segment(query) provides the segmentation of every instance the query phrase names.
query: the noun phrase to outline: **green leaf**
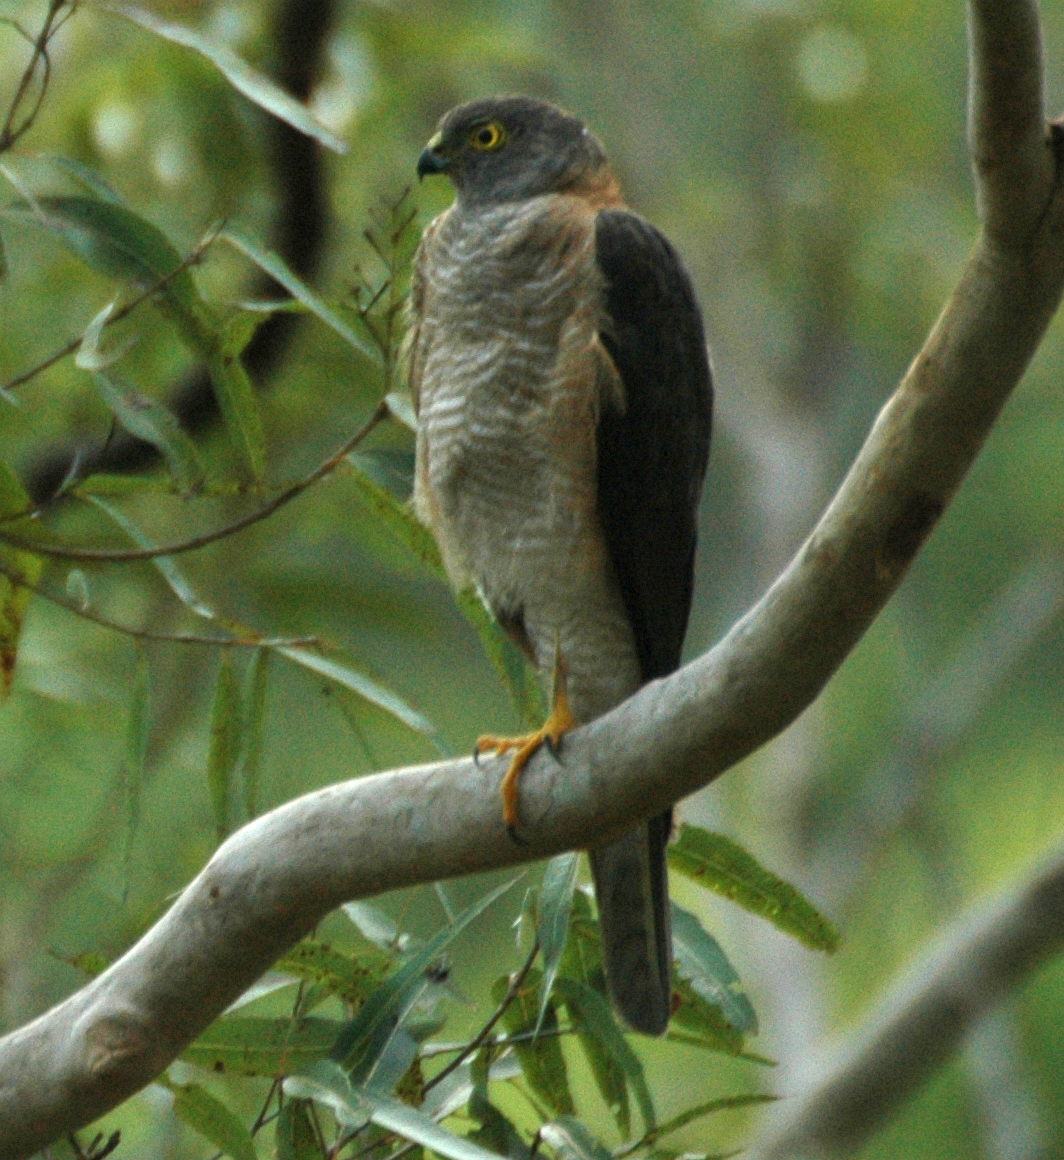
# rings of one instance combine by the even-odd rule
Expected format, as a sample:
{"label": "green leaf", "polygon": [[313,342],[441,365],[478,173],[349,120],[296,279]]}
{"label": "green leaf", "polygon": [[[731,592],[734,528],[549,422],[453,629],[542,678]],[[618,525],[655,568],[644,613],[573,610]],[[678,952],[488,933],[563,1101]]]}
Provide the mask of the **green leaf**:
{"label": "green leaf", "polygon": [[[537,998],[539,991],[539,971],[530,971],[523,985],[502,1014],[502,1024],[511,1035],[522,1037],[512,1045],[526,1080],[532,1090],[555,1115],[572,1114],[574,1106],[568,1072],[558,1036],[557,1008],[551,1001],[542,1013]],[[492,999],[501,1004],[509,989],[510,980],[504,975],[492,985]]]}
{"label": "green leaf", "polygon": [[656,1113],[642,1064],[619,1027],[608,1001],[598,990],[574,979],[561,976],[556,983],[556,992],[569,1011],[576,1029],[580,1035],[596,1042],[600,1050],[620,1067],[629,1088],[634,1096],[647,1132],[652,1131],[656,1124]]}
{"label": "green leaf", "polygon": [[286,646],[277,646],[276,651],[295,663],[355,693],[360,697],[395,717],[416,732],[438,739],[438,732],[431,722],[399,696],[364,673],[346,664],[302,646]]}
{"label": "green leaf", "polygon": [[[194,614],[212,622],[219,620],[217,613],[197,596],[171,556],[152,556],[149,562],[157,570],[176,597]],[[84,493],[84,498],[111,519],[139,548],[154,549],[156,545],[130,520],[116,507],[96,494]]]}
{"label": "green leaf", "polygon": [[309,1101],[298,1099],[287,1099],[280,1110],[275,1127],[275,1144],[277,1160],[321,1160],[321,1152],[309,1110],[310,1106]]}
{"label": "green leaf", "polygon": [[579,853],[571,852],[557,856],[549,861],[544,871],[539,894],[537,932],[543,964],[540,1015],[545,1012],[553,984],[559,969],[567,940],[580,860]]}
{"label": "green leaf", "polygon": [[[0,703],[5,699],[11,688],[25,614],[33,595],[30,586],[39,581],[43,568],[43,560],[26,551],[8,547],[0,541]],[[32,507],[30,499],[18,476],[4,461],[0,460],[0,530],[33,539],[34,530],[28,517],[22,518]]]}
{"label": "green leaf", "polygon": [[254,818],[258,812],[267,687],[269,666],[269,650],[261,648],[255,650],[247,670],[242,696],[245,712],[242,749],[240,767],[240,777],[245,819]]}
{"label": "green leaf", "polygon": [[99,395],[125,430],[136,437],[154,446],[161,454],[178,489],[185,494],[195,492],[201,487],[205,477],[204,469],[194,442],[185,432],[172,412],[160,401],[141,394],[119,378],[96,370],[92,376]]}
{"label": "green leaf", "polygon": [[555,1151],[560,1160],[613,1160],[613,1154],[590,1131],[583,1123],[572,1117],[562,1117],[541,1127],[539,1135],[542,1141]]}
{"label": "green leaf", "polygon": [[749,853],[726,836],[686,824],[680,827],[679,839],[668,847],[669,865],[678,872],[764,918],[812,949],[832,951],[838,947],[839,935],[835,929],[797,889],[765,868]]}
{"label": "green leaf", "polygon": [[262,420],[254,390],[239,358],[227,349],[224,329],[199,294],[188,268],[182,268],[183,258],[161,230],[121,204],[82,196],[43,197],[15,204],[7,210],[51,229],[91,268],[104,275],[126,281],[143,291],[156,287],[155,304],[174,321],[184,342],[206,365],[229,438],[239,456],[243,472],[254,481],[261,480],[265,467],[265,447]]}
{"label": "green leaf", "polygon": [[369,1074],[378,1055],[384,1048],[391,1030],[399,1025],[412,1000],[423,985],[424,975],[459,933],[486,910],[523,875],[519,875],[495,888],[472,905],[433,937],[372,993],[336,1043],[331,1054],[347,1071],[359,1076]]}
{"label": "green leaf", "polygon": [[265,473],[266,457],[264,428],[258,399],[250,379],[238,355],[226,350],[224,338],[217,330],[203,328],[199,331],[194,346],[196,350],[205,361],[229,440],[239,458],[243,470],[253,483],[261,481]]}
{"label": "green leaf", "polygon": [[250,1132],[221,1101],[197,1084],[178,1084],[164,1077],[158,1081],[174,1094],[174,1111],[180,1120],[210,1142],[212,1146],[236,1160],[258,1160],[258,1155]]}
{"label": "green leaf", "polygon": [[243,728],[243,717],[238,681],[234,671],[231,649],[222,649],[215,692],[212,706],[207,767],[207,779],[215,825],[216,838],[221,843],[238,823],[234,813],[237,800],[236,785],[238,757],[240,752]]}
{"label": "green leaf", "polygon": [[757,1034],[757,1020],[752,1004],[742,991],[739,976],[718,943],[703,927],[695,915],[673,903],[671,909],[671,916],[674,950],[680,974],[690,982],[695,992],[710,1003],[718,1007],[728,1024],[743,1034]]}
{"label": "green leaf", "polygon": [[247,256],[260,268],[288,290],[293,297],[355,349],[379,366],[382,361],[380,353],[374,345],[361,335],[335,310],[290,269],[279,256],[239,229],[228,227],[219,236],[221,240],[227,241]]}
{"label": "green leaf", "polygon": [[360,1007],[380,984],[393,967],[393,959],[379,952],[342,952],[316,939],[304,939],[275,964],[275,969],[322,986],[348,1004]]}
{"label": "green leaf", "polygon": [[181,1054],[181,1060],[213,1072],[245,1076],[272,1077],[288,1074],[327,1055],[344,1025],[339,1021],[308,1017],[295,1023],[289,1019],[239,1015],[226,1015],[217,1020]]}
{"label": "green leaf", "polygon": [[313,1099],[324,1104],[347,1126],[357,1127],[369,1120],[381,1127],[425,1147],[449,1160],[499,1160],[498,1155],[483,1148],[472,1141],[449,1132],[419,1110],[376,1092],[368,1091],[352,1085],[342,1068],[333,1060],[325,1060],[285,1079],[284,1088],[286,1094],[303,1099]]}
{"label": "green leaf", "polygon": [[141,8],[116,4],[106,4],[106,9],[135,23],[163,39],[194,51],[214,65],[237,91],[268,112],[337,153],[346,153],[346,143],[318,122],[301,103],[286,93],[268,78],[254,69],[227,47],[188,27],[171,23]]}
{"label": "green leaf", "polygon": [[189,270],[182,267],[183,257],[158,227],[126,207],[113,201],[80,195],[42,196],[8,206],[5,212],[49,229],[90,268],[107,277],[127,282],[144,291],[159,285],[159,294],[176,313],[192,317],[203,304]]}
{"label": "green leaf", "polygon": [[687,1109],[659,1125],[656,1130],[631,1146],[620,1150],[617,1154],[617,1158],[622,1158],[639,1148],[643,1148],[699,1119],[724,1111],[762,1105],[775,1101],[776,1096],[760,1093],[748,1093],[714,1098]]}

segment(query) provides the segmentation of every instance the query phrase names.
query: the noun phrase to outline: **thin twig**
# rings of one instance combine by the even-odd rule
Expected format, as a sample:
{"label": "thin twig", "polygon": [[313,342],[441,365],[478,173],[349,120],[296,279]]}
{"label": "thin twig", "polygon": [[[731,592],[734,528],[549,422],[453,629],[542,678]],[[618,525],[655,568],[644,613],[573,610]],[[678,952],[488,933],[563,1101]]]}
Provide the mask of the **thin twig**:
{"label": "thin twig", "polygon": [[[106,320],[104,326],[111,326],[129,316],[138,306],[158,293],[173,279],[192,266],[199,263],[207,249],[213,244],[222,228],[221,223],[211,230],[178,264],[174,269],[161,277],[154,283],[141,291],[127,303],[113,311]],[[29,381],[61,360],[75,353],[82,344],[84,336],[78,336],[29,369],[0,386],[0,394],[7,393]]]}
{"label": "thin twig", "polygon": [[109,629],[140,640],[221,647],[275,648],[314,647],[321,643],[316,637],[261,637],[252,633],[243,637],[206,636],[188,633],[167,633],[160,631],[133,627],[114,621],[89,607],[61,597],[8,566],[0,560],[0,574],[14,586],[24,588],[53,604],[75,615]]}
{"label": "thin twig", "polygon": [[[234,534],[264,519],[295,498],[336,468],[346,457],[390,412],[386,400],[382,399],[366,421],[350,438],[308,475],[280,493],[264,505],[228,524],[201,535],[180,542],[146,548],[108,549],[78,548],[23,538],[0,529],[0,541],[20,550],[44,557],[72,560],[84,563],[106,563],[140,561],[178,554],[198,549]],[[28,512],[7,519],[25,518]]]}

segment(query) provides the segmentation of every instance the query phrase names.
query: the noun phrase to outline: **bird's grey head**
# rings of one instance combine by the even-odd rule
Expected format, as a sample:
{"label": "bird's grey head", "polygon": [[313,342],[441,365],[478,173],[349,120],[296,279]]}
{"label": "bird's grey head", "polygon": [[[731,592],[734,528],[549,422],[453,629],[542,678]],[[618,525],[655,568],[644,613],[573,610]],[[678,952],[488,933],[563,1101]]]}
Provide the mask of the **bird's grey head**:
{"label": "bird's grey head", "polygon": [[455,186],[461,201],[478,203],[513,201],[548,193],[605,185],[610,178],[603,148],[582,121],[545,102],[523,96],[505,96],[474,101],[452,109],[440,120],[437,131],[418,160],[419,177],[444,172]]}

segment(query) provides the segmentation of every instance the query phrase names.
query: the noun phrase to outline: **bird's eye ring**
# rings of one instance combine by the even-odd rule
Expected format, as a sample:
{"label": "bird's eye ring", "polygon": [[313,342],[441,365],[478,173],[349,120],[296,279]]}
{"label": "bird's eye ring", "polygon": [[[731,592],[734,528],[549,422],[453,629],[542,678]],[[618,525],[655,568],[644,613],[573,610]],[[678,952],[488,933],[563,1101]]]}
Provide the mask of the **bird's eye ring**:
{"label": "bird's eye ring", "polygon": [[499,123],[494,121],[482,124],[476,127],[470,135],[469,141],[472,148],[478,151],[489,151],[499,148],[505,140],[505,131]]}

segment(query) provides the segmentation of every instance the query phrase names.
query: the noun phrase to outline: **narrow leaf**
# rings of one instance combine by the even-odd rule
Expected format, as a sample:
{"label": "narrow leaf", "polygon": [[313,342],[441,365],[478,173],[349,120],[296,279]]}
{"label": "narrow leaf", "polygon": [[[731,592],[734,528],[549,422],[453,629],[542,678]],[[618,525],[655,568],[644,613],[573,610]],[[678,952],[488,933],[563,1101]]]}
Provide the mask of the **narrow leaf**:
{"label": "narrow leaf", "polygon": [[174,1094],[174,1110],[179,1119],[208,1141],[214,1147],[235,1160],[258,1160],[258,1155],[249,1131],[221,1101],[197,1084],[177,1084],[165,1078],[159,1081]]}
{"label": "narrow leaf", "polygon": [[423,1113],[394,1099],[353,1086],[344,1072],[334,1060],[320,1062],[285,1080],[285,1094],[303,1099],[313,1099],[328,1106],[344,1124],[355,1126],[368,1120],[451,1160],[499,1160],[498,1155],[483,1148],[472,1141],[449,1132]]}
{"label": "narrow leaf", "polygon": [[259,401],[247,372],[239,357],[225,349],[224,337],[217,331],[201,327],[196,344],[199,353],[205,360],[228,437],[246,473],[252,482],[260,482],[265,474],[266,456],[264,428]]}
{"label": "narrow leaf", "polygon": [[678,840],[669,846],[668,857],[672,868],[765,919],[812,949],[832,951],[838,947],[839,935],[835,929],[797,889],[762,866],[751,854],[723,835],[685,824],[681,826]]}
{"label": "narrow leaf", "polygon": [[269,650],[256,648],[247,671],[243,693],[245,712],[240,771],[244,816],[248,820],[257,816],[259,804],[258,796],[261,771],[269,663]]}
{"label": "narrow leaf", "polygon": [[272,1077],[288,1074],[327,1056],[343,1025],[340,1021],[309,1017],[294,1024],[291,1019],[238,1015],[226,1015],[217,1020],[181,1054],[181,1059],[209,1071],[245,1076]]}
{"label": "narrow leaf", "polygon": [[393,968],[393,959],[379,952],[362,952],[356,953],[340,951],[316,939],[304,939],[275,964],[275,969],[322,986],[351,1006],[360,1007],[384,979]]}
{"label": "narrow leaf", "polygon": [[346,143],[318,122],[301,103],[286,93],[267,77],[255,70],[229,48],[190,28],[167,21],[144,9],[126,5],[108,4],[106,8],[166,40],[194,51],[206,59],[222,73],[233,87],[254,103],[306,135],[315,139],[328,148],[341,154],[347,151]]}
{"label": "narrow leaf", "polygon": [[[7,547],[0,542],[0,703],[11,690],[24,617],[33,594],[27,585],[36,584],[43,569],[43,561],[29,552]],[[5,528],[15,534],[32,537],[33,531],[28,518],[16,518],[31,509],[31,501],[18,476],[4,461],[0,460],[0,518]]]}
{"label": "narrow leaf", "polygon": [[638,1106],[647,1132],[652,1131],[656,1125],[656,1113],[642,1064],[617,1024],[607,1000],[599,991],[573,979],[560,976],[556,983],[556,991],[568,1009],[579,1032],[596,1040],[604,1052],[620,1066]]}
{"label": "narrow leaf", "polygon": [[173,310],[186,317],[195,314],[202,304],[189,270],[181,268],[183,257],[159,228],[123,205],[93,197],[73,195],[37,197],[31,202],[20,202],[7,207],[6,212],[40,224],[53,231],[90,268],[106,276],[128,282],[143,291],[161,283],[159,294]]}
{"label": "narrow leaf", "polygon": [[376,364],[381,364],[381,353],[335,310],[289,268],[278,254],[262,246],[257,240],[238,229],[229,226],[219,236],[221,240],[227,241],[247,256],[260,268],[288,290],[293,297],[355,349]]}
{"label": "narrow leaf", "polygon": [[235,817],[237,764],[242,739],[243,717],[238,680],[234,672],[231,649],[222,649],[215,692],[212,706],[207,767],[207,779],[215,825],[216,838],[221,843],[238,822]]}
{"label": "narrow leaf", "polygon": [[308,1101],[299,1099],[288,1099],[282,1106],[278,1116],[275,1131],[276,1160],[320,1160],[321,1152],[309,1111],[310,1105]]}
{"label": "narrow leaf", "polygon": [[[555,1115],[567,1115],[575,1111],[568,1071],[558,1035],[557,1009],[552,1001],[542,1013],[537,1001],[539,978],[539,971],[529,971],[523,986],[503,1012],[502,1024],[511,1035],[520,1037],[513,1047],[529,1087]],[[510,989],[510,979],[505,976],[496,980],[492,987],[492,999],[500,1004]],[[539,1027],[542,1033],[530,1037]]]}
{"label": "narrow leaf", "polygon": [[519,879],[519,875],[489,892],[466,910],[431,939],[370,996],[334,1046],[332,1056],[348,1071],[367,1074],[374,1060],[374,1050],[382,1050],[384,1037],[389,1029],[397,1025],[414,989],[419,986],[422,977],[459,933],[486,910]]}
{"label": "narrow leaf", "polygon": [[563,1117],[541,1126],[540,1137],[543,1142],[554,1149],[560,1160],[612,1160],[612,1154],[590,1131],[583,1123],[572,1117]]}
{"label": "narrow leaf", "polygon": [[543,970],[541,989],[540,1018],[545,1011],[551,991],[561,963],[567,939],[580,858],[579,854],[570,852],[551,859],[545,869],[539,893],[537,933],[542,956]]}
{"label": "narrow leaf", "polygon": [[742,1034],[755,1034],[757,1030],[756,1014],[748,998],[742,990],[739,976],[718,943],[703,927],[695,915],[673,903],[671,908],[674,951],[678,964],[679,973],[689,981],[696,993],[719,1008],[729,1024]]}
{"label": "narrow leaf", "polygon": [[138,392],[118,377],[97,370],[92,375],[97,391],[123,428],[135,437],[153,445],[161,454],[178,489],[187,494],[198,490],[203,484],[205,473],[195,444],[181,427],[176,417],[163,403]]}
{"label": "narrow leaf", "polygon": [[395,717],[416,732],[432,737],[438,737],[438,731],[425,717],[411,706],[397,694],[364,673],[346,664],[302,646],[286,646],[277,646],[276,651],[290,660],[308,670],[354,692],[360,697]]}

